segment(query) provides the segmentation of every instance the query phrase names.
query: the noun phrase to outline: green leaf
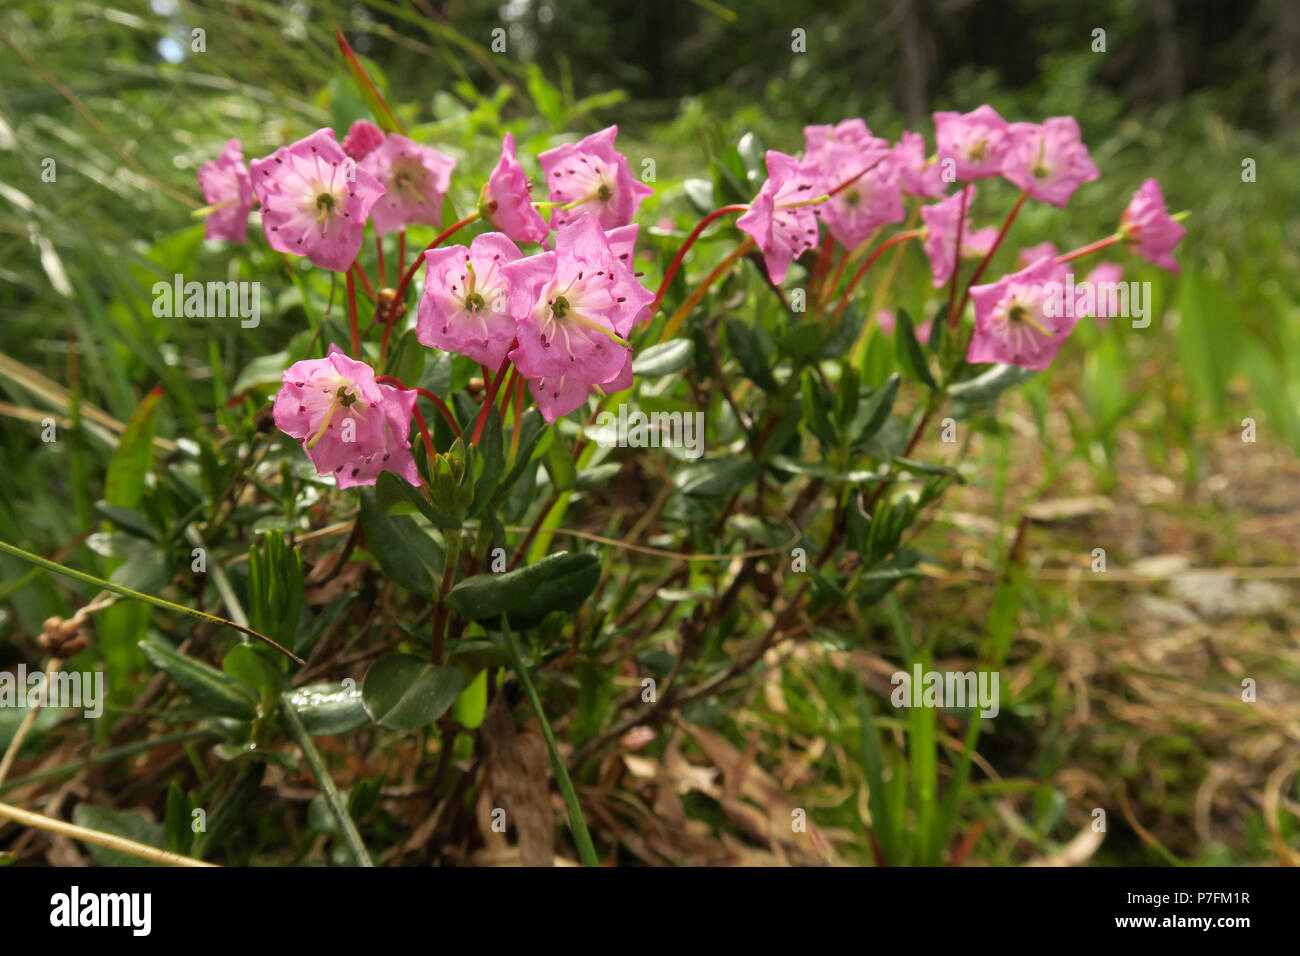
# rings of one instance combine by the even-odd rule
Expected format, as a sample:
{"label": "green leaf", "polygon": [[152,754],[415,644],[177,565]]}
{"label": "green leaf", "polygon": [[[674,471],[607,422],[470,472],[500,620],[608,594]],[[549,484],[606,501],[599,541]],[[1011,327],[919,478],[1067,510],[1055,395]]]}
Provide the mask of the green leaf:
{"label": "green leaf", "polygon": [[[166,838],[164,828],[144,818],[140,814],[95,806],[87,803],[80,803],[73,812],[73,821],[79,826],[102,833],[110,834],[162,850],[166,849]],[[158,866],[162,864],[127,853],[87,842],[84,846],[96,862],[102,866],[123,867]]]}
{"label": "green leaf", "polygon": [[485,669],[480,671],[466,686],[457,698],[453,706],[453,715],[457,722],[468,729],[475,729],[481,725],[485,717],[487,702],[487,683],[488,673]]}
{"label": "green leaf", "polygon": [[165,560],[157,553],[150,551],[130,555],[114,570],[109,579],[113,584],[138,591],[149,592],[160,590],[166,586],[170,577]]}
{"label": "green leaf", "polygon": [[701,216],[713,211],[717,206],[714,199],[713,183],[708,180],[693,178],[683,181],[683,189],[688,199],[697,212]]}
{"label": "green leaf", "polygon": [[989,401],[995,398],[1008,388],[1025,382],[1038,373],[1013,365],[994,365],[986,371],[971,379],[949,386],[948,393],[950,398],[972,404]]}
{"label": "green leaf", "polygon": [[756,479],[762,466],[751,460],[732,458],[721,458],[700,461],[679,470],[674,480],[679,491],[685,494],[698,497],[720,497],[740,491]]}
{"label": "green leaf", "polygon": [[233,647],[222,661],[222,672],[261,694],[270,693],[278,694],[286,682],[286,675],[269,662],[253,645],[244,642]]}
{"label": "green leaf", "polygon": [[504,453],[504,441],[500,417],[493,411],[488,414],[483,432],[477,446],[480,458],[483,462],[483,469],[474,486],[474,500],[468,515],[475,517],[481,514],[487,507],[498,487],[505,468]]}
{"label": "green leaf", "polygon": [[621,464],[614,462],[607,462],[583,470],[578,473],[574,488],[581,490],[587,490],[600,487],[622,471]]}
{"label": "green leaf", "polygon": [[139,502],[145,486],[145,477],[151,467],[156,410],[162,396],[162,386],[158,385],[145,397],[127,422],[109,466],[105,482],[104,500],[109,504],[124,508],[135,508]]}
{"label": "green leaf", "polygon": [[551,611],[572,611],[581,605],[595,588],[600,576],[600,559],[593,553],[558,552],[514,571],[498,574],[491,573],[475,575],[461,582],[448,594],[448,602],[458,613],[487,627],[494,626],[502,614],[507,614],[521,627],[532,627]]}
{"label": "green leaf", "polygon": [[391,471],[385,471],[380,474],[375,487],[376,502],[379,508],[387,515],[409,514],[418,511],[435,526],[444,530],[459,530],[463,524],[454,514],[431,503],[419,489]]}
{"label": "green leaf", "polygon": [[370,717],[364,705],[362,691],[353,679],[343,682],[321,683],[298,688],[285,695],[284,700],[294,708],[308,733],[314,736],[325,736],[344,733],[370,723]]}
{"label": "green leaf", "polygon": [[567,441],[563,441],[560,433],[555,432],[551,444],[546,453],[547,469],[551,477],[552,483],[556,491],[566,491],[572,489],[576,480],[576,470],[573,460],[571,450]]}
{"label": "green leaf", "polygon": [[742,203],[751,201],[758,185],[749,183],[749,175],[744,163],[736,149],[732,147],[723,151],[721,155],[712,157],[710,163],[713,174],[713,193],[716,201],[722,204]]}
{"label": "green leaf", "polygon": [[895,333],[896,350],[899,363],[911,376],[932,389],[938,387],[929,369],[928,361],[917,339],[914,325],[908,312],[901,308],[897,312],[897,323]]}
{"label": "green leaf", "polygon": [[924,462],[916,459],[900,456],[896,456],[892,459],[892,463],[901,469],[920,474],[951,476],[958,478],[959,483],[964,483],[957,469],[952,466]]}
{"label": "green leaf", "polygon": [[384,514],[377,506],[374,489],[367,488],[362,491],[360,511],[362,524],[369,550],[385,574],[401,586],[432,599],[435,581],[440,578],[444,559],[442,549],[424,529],[408,516]]}
{"label": "green leaf", "polygon": [[779,346],[781,353],[788,356],[798,365],[803,365],[812,361],[822,353],[825,343],[824,333],[818,326],[809,323],[796,325],[781,338]]}
{"label": "green leaf", "polygon": [[863,425],[852,441],[852,447],[855,451],[864,447],[877,433],[889,417],[896,399],[901,379],[898,373],[893,373],[862,405],[858,417],[863,420]]}
{"label": "green leaf", "polygon": [[766,391],[775,392],[780,389],[772,373],[768,359],[763,352],[758,339],[750,327],[740,320],[728,317],[725,324],[728,344],[746,376]]}
{"label": "green leaf", "polygon": [[174,853],[185,855],[189,853],[194,835],[191,825],[190,808],[189,800],[177,779],[173,779],[169,784],[166,801],[164,823],[167,849]]}
{"label": "green leaf", "polygon": [[464,684],[464,675],[457,668],[439,667],[408,654],[392,653],[375,662],[366,673],[361,690],[365,710],[374,721],[387,728],[398,730],[415,730],[433,723],[453,705]]}
{"label": "green leaf", "polygon": [[884,777],[884,758],[879,736],[872,718],[868,700],[859,680],[857,693],[858,699],[862,754],[862,761],[868,788],[868,807],[870,812],[872,828],[886,858],[877,862],[882,865],[898,864],[896,833],[901,829],[901,821],[894,818],[893,807],[887,798]]}
{"label": "green leaf", "polygon": [[257,702],[236,680],[220,671],[160,643],[141,640],[138,644],[150,662],[158,669],[168,675],[174,683],[203,709],[211,714],[243,720],[251,720],[258,716]]}
{"label": "green leaf", "polygon": [[255,763],[247,762],[239,765],[238,776],[211,813],[207,814],[206,829],[194,836],[193,855],[202,860],[214,849],[222,846],[234,831],[248,809],[260,794],[261,784],[268,765],[264,762]]}
{"label": "green leaf", "polygon": [[231,390],[232,395],[239,395],[257,386],[277,386],[281,383],[283,371],[291,362],[289,351],[283,351],[259,356],[250,361],[237,378]]}
{"label": "green leaf", "polygon": [[822,340],[822,358],[838,358],[856,342],[861,331],[864,321],[864,314],[855,304],[848,307],[840,319],[831,330]]}
{"label": "green leaf", "polygon": [[376,85],[372,80],[341,32],[336,29],[336,38],[338,45],[359,92],[373,114],[378,125],[386,132],[394,132],[405,135],[405,129],[389,107]]}
{"label": "green leaf", "polygon": [[884,477],[872,471],[862,470],[840,471],[830,466],[818,463],[801,461],[785,455],[773,455],[769,461],[772,466],[781,470],[819,478],[837,484],[862,484],[882,481]]}
{"label": "green leaf", "polygon": [[675,338],[652,346],[642,351],[633,361],[633,374],[646,378],[668,375],[679,371],[691,361],[694,351],[693,341],[687,338]]}
{"label": "green leaf", "polygon": [[945,301],[936,313],[932,321],[927,345],[930,351],[936,355],[941,355],[945,331],[947,325],[948,305]]}
{"label": "green leaf", "polygon": [[520,436],[516,456],[509,472],[501,483],[501,488],[512,488],[532,459],[533,453],[545,432],[545,422],[536,406],[527,408],[520,422]]}
{"label": "green leaf", "polygon": [[809,429],[827,449],[838,448],[839,440],[830,416],[832,398],[812,370],[805,370],[802,382],[802,405],[806,412],[806,421]]}
{"label": "green leaf", "polygon": [[559,90],[547,80],[539,66],[534,63],[528,63],[526,73],[527,85],[529,94],[541,114],[552,128],[562,128],[565,124],[563,99]]}
{"label": "green leaf", "polygon": [[429,349],[417,341],[414,328],[405,330],[398,340],[389,360],[387,373],[407,384],[419,381],[423,373]]}
{"label": "green leaf", "polygon": [[157,539],[157,532],[147,517],[132,509],[110,504],[106,501],[100,500],[95,503],[95,511],[119,528],[136,536],[151,541]]}
{"label": "green leaf", "polygon": [[304,579],[300,552],[286,543],[282,530],[273,530],[263,536],[262,541],[249,549],[248,613],[251,625],[286,646],[293,643],[305,599]]}
{"label": "green leaf", "polygon": [[840,376],[839,389],[836,395],[836,422],[839,430],[847,430],[856,419],[859,405],[860,381],[858,370],[848,362],[840,362]]}
{"label": "green leaf", "polygon": [[749,183],[753,184],[766,177],[765,153],[756,135],[752,131],[748,131],[742,135],[737,144],[736,151],[743,164]]}

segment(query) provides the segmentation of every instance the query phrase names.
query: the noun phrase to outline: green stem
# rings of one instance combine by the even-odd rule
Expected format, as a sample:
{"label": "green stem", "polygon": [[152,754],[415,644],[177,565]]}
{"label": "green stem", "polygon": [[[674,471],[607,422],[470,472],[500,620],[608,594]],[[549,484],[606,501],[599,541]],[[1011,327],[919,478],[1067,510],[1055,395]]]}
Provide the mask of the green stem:
{"label": "green stem", "polygon": [[280,709],[289,730],[307,762],[322,791],[328,805],[338,821],[340,828],[358,866],[367,867],[373,866],[364,844],[342,798],[300,718],[292,705],[282,698]]}
{"label": "green stem", "polygon": [[248,627],[227,619],[181,605],[119,585],[83,572],[65,567],[0,540],[0,552],[7,553],[50,571],[90,584],[100,589],[145,602],[154,606],[212,623],[227,626],[261,640],[301,665],[306,664],[302,659],[268,637]]}
{"label": "green stem", "polygon": [[575,790],[564,763],[560,758],[552,731],[543,709],[541,701],[525,667],[520,650],[509,628],[508,619],[502,615],[502,633],[515,670],[521,682],[542,730],[559,787],[568,808],[570,826],[582,861],[586,866],[597,867],[599,863],[590,835],[584,820]]}

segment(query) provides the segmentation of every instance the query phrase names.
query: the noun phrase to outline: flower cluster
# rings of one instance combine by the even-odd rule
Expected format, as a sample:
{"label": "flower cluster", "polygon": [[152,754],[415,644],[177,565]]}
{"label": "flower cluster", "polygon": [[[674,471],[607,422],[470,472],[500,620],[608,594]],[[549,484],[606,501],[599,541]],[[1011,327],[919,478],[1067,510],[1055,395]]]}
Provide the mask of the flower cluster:
{"label": "flower cluster", "polygon": [[[962,259],[980,260],[973,278],[981,276],[1024,200],[1032,199],[1063,209],[1080,186],[1099,177],[1073,117],[1050,117],[1039,123],[1009,123],[987,104],[967,113],[935,112],[936,154],[927,158],[923,134],[908,131],[894,144],[873,135],[861,119],[846,119],[836,125],[806,126],[803,158],[769,150],[766,156],[768,179],[736,224],[758,245],[773,283],[783,282],[792,263],[820,242],[819,221],[827,227],[826,241],[843,245],[846,256],[870,242],[881,228],[905,221],[905,201],[917,201],[921,228],[896,238],[920,237],[936,288],[956,281]],[[987,285],[971,285],[959,302],[973,302],[975,323],[967,355],[968,362],[1003,362],[1033,369],[1046,368],[1083,314],[1106,319],[1104,303],[1060,310],[1051,303],[1050,285],[1061,283],[1075,254],[1058,256],[1054,247],[1021,254],[1020,270]],[[1166,269],[1178,271],[1171,252],[1186,232],[1167,211],[1158,183],[1149,179],[1133,198],[1113,236],[1085,248],[1087,253],[1124,240],[1141,256]],[[1003,228],[974,225],[975,181],[1004,177],[1022,194]],[[1107,262],[1090,273],[1088,282],[1118,282],[1119,266]]]}
{"label": "flower cluster", "polygon": [[[880,243],[848,282],[840,310],[865,270],[891,244],[919,238],[936,288],[950,285],[947,322],[956,329],[969,301],[975,313],[964,356],[969,363],[1008,363],[1031,369],[1047,368],[1082,315],[1105,321],[1112,300],[1088,294],[1061,307],[1060,287],[1075,288],[1068,262],[1122,241],[1155,265],[1177,272],[1171,253],[1186,231],[1167,210],[1159,185],[1150,179],[1136,193],[1112,236],[1063,255],[1049,242],[1021,250],[1017,270],[989,283],[977,284],[1028,199],[1063,209],[1080,186],[1099,177],[1073,117],[1009,123],[987,104],[969,113],[934,113],[936,152],[928,157],[924,136],[908,130],[896,144],[874,135],[861,119],[805,127],[802,157],[767,151],[767,179],[749,204],[718,209],[699,223],[665,273],[660,295],[701,230],[718,216],[739,210],[736,226],[761,253],[771,283],[783,283],[793,263],[820,245],[813,274],[814,296],[824,309],[846,266],[891,225],[920,221]],[[537,155],[549,198],[537,203],[511,134],[503,136],[499,161],[479,190],[476,211],[446,230],[423,251],[424,283],[415,326],[415,338],[425,346],[463,355],[482,365],[491,385],[475,434],[503,381],[524,380],[543,417],[550,423],[584,405],[590,398],[632,386],[632,332],[650,319],[658,300],[633,272],[639,206],[653,191],[635,178],[611,127]],[[238,139],[198,171],[207,202],[207,237],[242,242],[255,200],[269,247],[339,273],[366,278],[357,260],[368,222],[378,241],[413,224],[439,227],[456,160],[437,150],[363,120],[351,125],[341,144],[327,127],[245,166]],[[417,393],[361,362],[353,299],[353,355],[333,347],[325,358],[300,361],[287,370],[273,410],[277,427],[300,442],[321,474],[334,474],[340,487],[373,483],[386,468],[419,484],[409,439]],[[1020,193],[1003,226],[977,226],[975,181],[1000,178]],[[394,290],[381,290],[376,316],[385,325],[382,357],[419,259]],[[442,241],[477,220],[490,228],[461,245],[441,245]],[[1117,283],[1121,267],[1102,262],[1086,282]],[[978,262],[958,298],[963,258]],[[824,281],[837,244],[844,249],[833,281]]]}
{"label": "flower cluster", "polygon": [[[548,423],[584,404],[591,394],[622,390],[632,385],[630,331],[650,318],[653,296],[631,271],[638,228],[632,221],[650,188],[634,179],[626,157],[615,149],[616,126],[538,155],[549,193],[547,202],[535,203],[511,134],[504,135],[500,160],[481,190],[475,216],[493,228],[464,245],[440,246],[436,241],[424,251],[425,280],[414,333],[421,344],[466,356],[504,375],[511,364],[524,379]],[[363,120],[353,124],[340,145],[332,129],[322,129],[245,167],[239,140],[231,140],[217,161],[205,163],[198,174],[208,202],[207,237],[244,242],[248,215],[256,198],[268,244],[277,251],[303,257],[324,269],[349,273],[355,268],[367,221],[378,237],[404,230],[410,224],[438,225],[456,161],[437,150]],[[275,425],[301,443],[320,474],[334,474],[340,487],[374,483],[384,469],[419,485],[409,438],[417,391],[378,380],[372,367],[332,346],[326,358],[300,361],[286,370],[274,406]],[[525,257],[519,245],[541,244],[542,250]],[[551,208],[549,226],[537,207]]]}

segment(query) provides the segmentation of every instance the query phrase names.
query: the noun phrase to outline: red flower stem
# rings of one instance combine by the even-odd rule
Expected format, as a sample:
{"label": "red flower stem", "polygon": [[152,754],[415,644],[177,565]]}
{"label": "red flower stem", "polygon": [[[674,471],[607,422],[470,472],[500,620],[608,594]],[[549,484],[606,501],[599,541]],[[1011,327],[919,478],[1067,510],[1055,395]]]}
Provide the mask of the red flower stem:
{"label": "red flower stem", "polygon": [[828,232],[823,241],[814,270],[809,294],[809,298],[815,302],[820,296],[822,285],[829,267],[834,248],[835,241],[833,236]]}
{"label": "red flower stem", "polygon": [[553,492],[549,497],[544,506],[530,527],[523,540],[517,548],[508,566],[508,570],[513,570],[525,557],[542,524],[559,499],[559,492]]}
{"label": "red flower stem", "polygon": [[660,334],[659,341],[663,342],[672,336],[695,307],[702,300],[708,289],[740,259],[754,249],[756,244],[752,237],[748,237],[730,254],[724,258],[673,314]]}
{"label": "red flower stem", "polygon": [[521,422],[524,410],[525,400],[525,380],[522,375],[516,374],[515,379],[514,404],[514,415],[509,462],[513,463],[517,458],[521,433]]}
{"label": "red flower stem", "polygon": [[[490,386],[476,421],[470,444],[477,445],[480,439],[490,410],[494,407],[497,393],[511,363],[508,354],[503,360]],[[516,346],[512,343],[511,350]]]}
{"label": "red flower stem", "polygon": [[475,221],[479,218],[479,214],[474,212],[455,223],[441,233],[425,247],[401,278],[397,287],[394,301],[399,302],[403,300],[405,293],[424,258],[422,253],[438,247],[444,240]]}
{"label": "red flower stem", "polygon": [[353,263],[353,270],[361,280],[362,284],[371,300],[375,301],[376,298],[373,289],[367,276],[359,261]]}
{"label": "red flower stem", "polygon": [[924,231],[918,228],[900,233],[881,243],[866,259],[850,281],[841,298],[832,319],[832,325],[838,322],[841,315],[847,307],[850,296],[865,274],[878,258],[889,248],[900,243],[920,236]]}
{"label": "red flower stem", "polygon": [[393,305],[385,311],[384,326],[381,339],[380,356],[380,362],[381,366],[386,363],[392,327],[396,319],[395,310],[397,306]]}
{"label": "red flower stem", "polygon": [[426,422],[422,413],[417,406],[413,406],[413,412],[417,427],[421,435],[429,462],[431,468],[436,455]]}
{"label": "red flower stem", "polygon": [[514,394],[514,382],[518,375],[518,369],[512,365],[509,370],[504,386],[499,390],[502,397],[501,410],[501,416],[503,424]]}
{"label": "red flower stem", "polygon": [[382,237],[376,232],[375,237],[375,241],[377,257],[378,280],[381,288],[386,287],[386,267],[382,242]]}
{"label": "red flower stem", "polygon": [[1054,260],[1056,264],[1063,264],[1105,248],[1118,242],[1123,238],[1121,234],[1117,233],[1110,236],[1079,248],[1063,255],[1059,256]]}
{"label": "red flower stem", "polygon": [[[960,316],[964,310],[970,295],[971,288],[977,283],[1008,232],[1011,225],[1015,219],[1028,197],[1028,192],[1022,192],[1003,224],[991,248],[978,265],[967,283],[959,306],[956,315]],[[950,311],[949,318],[949,328],[956,326],[954,316]]]}
{"label": "red flower stem", "polygon": [[841,183],[827,193],[825,198],[829,199],[843,190],[847,188],[889,156],[888,152],[884,156],[872,163],[850,178]]}
{"label": "red flower stem", "polygon": [[710,223],[725,215],[748,210],[748,204],[735,204],[722,207],[706,215],[696,226],[681,246],[668,267],[651,307],[652,314],[656,311],[666,292],[668,287],[678,270],[686,253]]}
{"label": "red flower stem", "polygon": [[840,259],[834,275],[829,283],[825,285],[820,291],[821,306],[824,307],[830,300],[839,284],[851,255],[852,250],[846,249],[845,253]]}
{"label": "red flower stem", "polygon": [[376,375],[376,382],[389,384],[404,390],[415,390],[417,394],[431,402],[441,413],[455,435],[461,438],[461,431],[445,402],[435,394],[426,389],[419,387],[408,386],[394,376],[388,375]]}
{"label": "red flower stem", "polygon": [[351,354],[354,359],[360,359],[360,340],[358,324],[356,294],[353,274],[350,269],[346,274],[346,283],[349,308],[349,318],[351,337]]}
{"label": "red flower stem", "polygon": [[956,304],[956,292],[960,269],[961,257],[961,250],[965,220],[967,215],[971,184],[967,183],[962,189],[955,248],[954,249],[954,264],[950,284],[948,307],[948,320],[950,329],[956,325],[956,313],[954,308]]}

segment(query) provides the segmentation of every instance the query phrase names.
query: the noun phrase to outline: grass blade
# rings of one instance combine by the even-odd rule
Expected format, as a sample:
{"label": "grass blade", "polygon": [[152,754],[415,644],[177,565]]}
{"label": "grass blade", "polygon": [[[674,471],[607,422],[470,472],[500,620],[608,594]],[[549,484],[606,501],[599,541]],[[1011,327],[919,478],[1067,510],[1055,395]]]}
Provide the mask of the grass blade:
{"label": "grass blade", "polygon": [[566,768],[558,752],[551,728],[547,720],[539,697],[526,669],[517,643],[510,630],[507,617],[502,615],[502,634],[516,672],[523,686],[543,732],[559,788],[568,808],[571,829],[584,865],[599,866],[599,862],[581,811],[575,790]]}
{"label": "grass blade", "polygon": [[337,789],[295,708],[288,700],[282,698],[280,707],[285,723],[307,762],[320,787],[328,805],[339,823],[340,828],[358,866],[371,868],[373,864],[347,808],[346,803]]}
{"label": "grass blade", "polygon": [[268,637],[250,628],[227,619],[178,604],[116,584],[81,571],[65,567],[0,540],[0,552],[7,553],[47,570],[87,583],[104,590],[144,602],[148,604],[208,622],[230,627],[264,642],[303,666],[305,661]]}

